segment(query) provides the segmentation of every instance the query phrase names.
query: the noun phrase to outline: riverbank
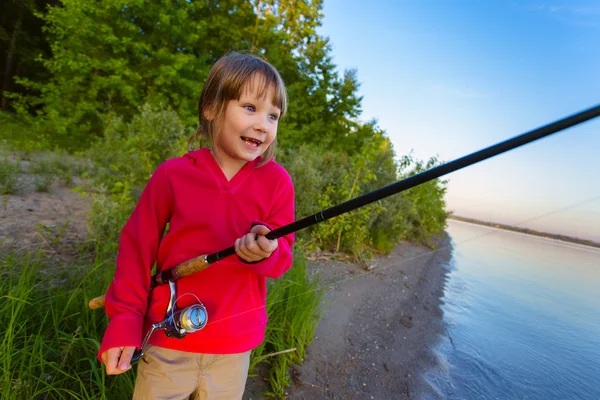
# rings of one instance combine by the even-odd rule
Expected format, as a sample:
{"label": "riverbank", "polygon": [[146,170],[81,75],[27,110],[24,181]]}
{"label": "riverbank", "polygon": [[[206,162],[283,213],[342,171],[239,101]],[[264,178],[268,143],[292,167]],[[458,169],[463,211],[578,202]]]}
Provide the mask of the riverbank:
{"label": "riverbank", "polygon": [[[437,364],[431,348],[445,332],[442,320],[441,302],[451,250],[449,236],[444,233],[434,239],[437,251],[405,242],[398,245],[391,254],[376,258],[368,270],[356,264],[336,261],[314,261],[310,263],[311,273],[320,275],[321,285],[327,286],[324,302],[325,311],[317,329],[315,338],[308,350],[304,363],[293,370],[295,385],[286,392],[289,399],[383,399],[398,398],[415,399],[432,390],[421,376]],[[260,399],[264,386],[261,376],[249,379],[245,399]]]}
{"label": "riverbank", "polygon": [[531,235],[547,238],[593,247],[600,248],[600,243],[590,240],[564,235],[538,231],[527,228],[497,223],[496,222],[484,221],[455,215],[451,215],[447,218],[459,221],[495,228],[505,230]]}

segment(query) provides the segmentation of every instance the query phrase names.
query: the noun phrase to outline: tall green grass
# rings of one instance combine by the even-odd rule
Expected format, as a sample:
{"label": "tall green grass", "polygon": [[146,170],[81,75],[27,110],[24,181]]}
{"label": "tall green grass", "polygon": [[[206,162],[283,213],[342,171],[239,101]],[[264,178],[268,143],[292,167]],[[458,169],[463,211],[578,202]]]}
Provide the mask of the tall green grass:
{"label": "tall green grass", "polygon": [[11,160],[4,156],[0,157],[0,194],[13,194],[17,192],[20,186],[20,178],[21,168],[19,163]]}
{"label": "tall green grass", "polygon": [[[318,277],[310,278],[306,266],[306,261],[303,254],[299,253],[294,256],[294,266],[279,279],[268,281],[267,310],[269,318],[264,342],[252,352],[251,370],[260,363],[266,364],[269,374],[269,382],[271,390],[264,394],[268,396],[280,398],[284,397],[285,390],[291,383],[289,370],[292,365],[299,365],[303,362],[306,350],[314,338],[314,333],[322,314],[321,304],[323,289],[318,286]],[[288,350],[293,348],[297,350],[273,356],[271,354]]]}
{"label": "tall green grass", "polygon": [[[96,313],[87,309],[84,299],[96,294],[100,287],[99,282],[110,280],[102,263],[97,262],[83,275],[68,273],[66,279],[61,267],[46,267],[51,263],[39,253],[26,255],[2,254],[0,262],[0,364],[2,371],[0,382],[0,398],[8,400],[39,399],[131,399],[134,375],[130,373],[117,377],[106,377],[96,357],[100,339],[106,323],[103,313]],[[75,272],[82,268],[73,268]]]}
{"label": "tall green grass", "polygon": [[[87,151],[86,158],[92,162],[63,163],[63,154],[44,163],[34,155],[40,149],[50,148],[33,135],[23,142],[15,141],[11,134],[26,129],[14,121],[0,126],[0,144],[7,143],[30,155],[28,173],[41,178],[35,189],[47,190],[52,181],[70,185],[74,177],[86,172],[88,179],[78,188],[93,194],[93,206],[89,217],[90,235],[77,260],[59,264],[41,254],[0,254],[0,398],[5,399],[123,399],[131,397],[136,369],[119,376],[107,377],[95,357],[107,322],[104,312],[87,310],[86,300],[103,293],[112,279],[119,234],[149,176],[162,160],[182,154],[185,147],[186,131],[173,110],[145,105],[130,122],[108,114],[104,135]],[[317,279],[310,278],[302,250],[339,251],[362,255],[391,250],[399,239],[421,240],[444,226],[443,182],[433,182],[401,196],[395,196],[332,221],[298,233],[293,268],[278,280],[269,281],[267,303],[269,322],[263,344],[253,351],[251,367],[263,366],[268,371],[271,397],[283,397],[290,380],[289,369],[295,364],[301,364],[320,318],[321,291]],[[370,146],[366,159],[362,154],[352,157],[309,147],[280,153],[279,161],[290,171],[297,189],[296,208],[299,218],[377,188],[422,169],[431,167],[435,159],[424,165],[407,156],[397,172],[391,151]],[[22,173],[6,161],[0,167],[0,190],[14,191]],[[297,350],[272,356],[293,347]],[[0,122],[7,117],[0,113]],[[60,231],[54,237],[60,241]]]}
{"label": "tall green grass", "polygon": [[[56,265],[41,253],[20,255],[12,253],[0,255],[0,398],[4,400],[39,399],[130,399],[133,391],[136,368],[120,376],[106,376],[96,356],[107,321],[103,310],[92,311],[87,308],[85,300],[102,293],[112,279],[112,269],[108,267],[108,262],[97,259],[92,261],[90,266],[74,265]],[[315,279],[309,279],[302,256],[298,255],[291,270],[278,280],[270,281],[268,288],[268,306],[269,322],[264,343],[253,352],[252,366],[265,362],[270,373],[271,396],[281,397],[290,380],[288,372],[292,364],[301,364],[306,348],[312,340],[319,317],[320,296]],[[296,352],[267,358],[268,353],[296,347]],[[103,254],[102,249],[96,249],[95,254]]]}

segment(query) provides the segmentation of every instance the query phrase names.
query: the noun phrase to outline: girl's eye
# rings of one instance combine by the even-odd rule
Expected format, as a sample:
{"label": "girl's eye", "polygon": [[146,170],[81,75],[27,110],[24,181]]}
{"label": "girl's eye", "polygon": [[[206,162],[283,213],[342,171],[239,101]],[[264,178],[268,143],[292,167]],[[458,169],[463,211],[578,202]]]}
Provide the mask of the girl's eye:
{"label": "girl's eye", "polygon": [[271,120],[276,121],[278,120],[279,116],[276,114],[270,114],[269,117]]}
{"label": "girl's eye", "polygon": [[255,107],[252,105],[246,105],[245,108],[249,111],[253,112],[255,111]]}

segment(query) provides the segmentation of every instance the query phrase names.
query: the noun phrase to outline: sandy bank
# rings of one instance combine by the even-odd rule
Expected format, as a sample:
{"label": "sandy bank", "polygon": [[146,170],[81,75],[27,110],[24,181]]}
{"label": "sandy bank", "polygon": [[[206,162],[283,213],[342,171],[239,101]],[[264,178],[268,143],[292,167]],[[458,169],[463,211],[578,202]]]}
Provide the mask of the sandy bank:
{"label": "sandy bank", "polygon": [[[444,234],[436,238],[437,251],[407,243],[401,243],[390,255],[376,258],[374,267],[369,271],[355,264],[331,261],[310,263],[311,272],[320,274],[322,284],[328,286],[324,305],[326,310],[318,327],[315,339],[308,350],[304,364],[296,369],[297,385],[288,389],[289,399],[379,399],[418,398],[430,389],[420,376],[436,363],[431,348],[445,331],[442,322],[441,300],[447,271],[446,266],[451,256],[448,236]],[[259,399],[256,379],[248,382],[246,399]]]}

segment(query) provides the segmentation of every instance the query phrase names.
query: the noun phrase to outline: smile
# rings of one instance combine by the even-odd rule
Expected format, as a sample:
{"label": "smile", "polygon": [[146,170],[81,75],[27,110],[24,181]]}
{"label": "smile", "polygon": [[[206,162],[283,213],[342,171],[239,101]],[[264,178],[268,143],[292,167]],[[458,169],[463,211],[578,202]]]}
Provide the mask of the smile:
{"label": "smile", "polygon": [[263,142],[260,141],[256,139],[248,137],[243,137],[242,135],[241,140],[255,147],[259,147]]}

